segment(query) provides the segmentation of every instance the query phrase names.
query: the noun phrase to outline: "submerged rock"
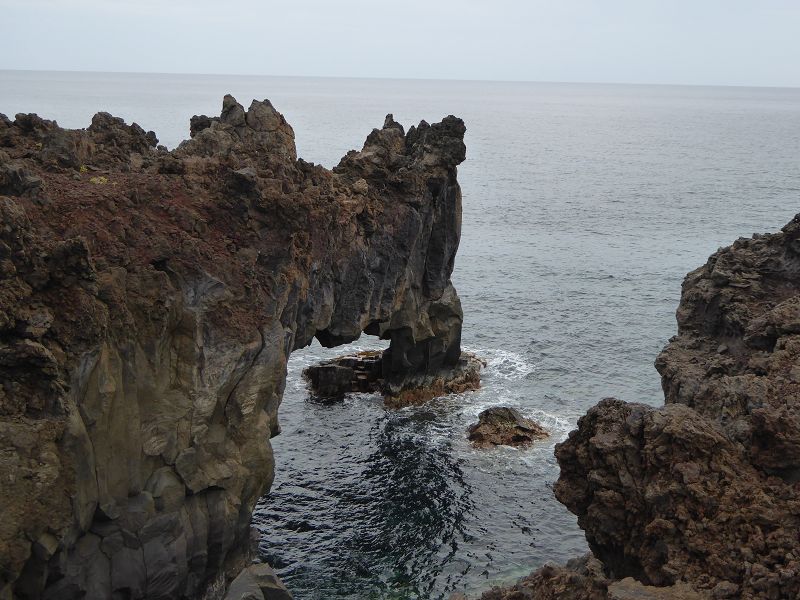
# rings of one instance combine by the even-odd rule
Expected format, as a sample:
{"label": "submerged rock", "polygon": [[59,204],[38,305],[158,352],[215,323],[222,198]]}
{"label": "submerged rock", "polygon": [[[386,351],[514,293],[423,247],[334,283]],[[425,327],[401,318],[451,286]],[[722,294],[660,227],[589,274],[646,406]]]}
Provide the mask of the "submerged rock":
{"label": "submerged rock", "polygon": [[460,359],[461,308],[450,278],[460,237],[461,196],[456,167],[465,159],[464,122],[451,116],[431,125],[424,122],[406,132],[391,118],[370,133],[361,151],[351,151],[333,171],[297,159],[292,127],[268,101],[254,101],[248,109],[226,95],[220,117],[193,117],[190,138],[171,153],[140,127],[100,112],[86,130],[65,130],[35,115],[0,116],[0,478],[0,598],[195,598],[219,589],[249,563],[247,552],[251,513],[256,502],[271,486],[275,468],[269,438],[280,431],[278,416],[289,354],[316,339],[327,346],[349,343],[365,332],[390,341],[389,378],[393,381],[455,367]]}
{"label": "submerged rock", "polygon": [[538,423],[521,415],[516,409],[509,407],[492,407],[480,412],[478,422],[469,427],[467,437],[476,448],[487,448],[501,445],[518,447],[529,445],[535,441],[549,437],[549,433]]}

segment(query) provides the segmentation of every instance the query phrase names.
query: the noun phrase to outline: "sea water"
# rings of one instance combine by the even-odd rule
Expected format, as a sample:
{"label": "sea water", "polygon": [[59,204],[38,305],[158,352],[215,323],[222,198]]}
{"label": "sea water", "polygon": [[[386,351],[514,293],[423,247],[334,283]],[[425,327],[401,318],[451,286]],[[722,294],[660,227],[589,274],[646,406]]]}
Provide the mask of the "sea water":
{"label": "sea water", "polygon": [[[11,72],[0,72],[0,113],[35,112],[68,127],[86,127],[95,111],[106,110],[153,131],[171,149],[188,136],[188,119],[195,114],[218,115],[224,93],[233,93],[246,107],[253,98],[269,98],[295,128],[299,156],[331,168],[349,149],[359,149],[366,135],[390,113],[405,126],[454,114],[466,120],[467,161],[459,168],[464,207],[462,240],[453,277],[464,307],[464,346],[488,360],[481,391],[439,399],[413,409],[387,410],[376,395],[353,395],[340,403],[322,404],[310,400],[300,374],[304,366],[343,351],[312,346],[293,355],[280,416],[283,433],[273,440],[277,464],[276,483],[255,509],[254,522],[260,533],[260,550],[300,600],[360,598],[443,598],[453,591],[478,592],[496,583],[507,583],[550,560],[564,561],[588,549],[575,517],[553,498],[552,486],[559,473],[552,451],[589,407],[605,396],[658,405],[663,399],[653,359],[676,330],[674,315],[683,277],[719,247],[755,232],[776,231],[800,210],[800,90],[618,85]],[[464,433],[484,407],[512,405],[550,429],[552,437],[527,449],[472,450]],[[364,337],[351,348],[382,348],[380,341]]]}

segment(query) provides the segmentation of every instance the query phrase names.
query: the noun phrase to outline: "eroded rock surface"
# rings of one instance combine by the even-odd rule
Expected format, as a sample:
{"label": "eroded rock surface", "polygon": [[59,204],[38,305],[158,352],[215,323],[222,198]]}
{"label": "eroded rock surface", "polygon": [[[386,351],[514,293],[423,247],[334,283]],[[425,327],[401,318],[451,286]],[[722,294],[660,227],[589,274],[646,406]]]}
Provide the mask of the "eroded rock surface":
{"label": "eroded rock surface", "polygon": [[800,502],[794,489],[778,478],[765,476],[746,461],[740,449],[725,436],[720,426],[683,405],[668,405],[659,409],[610,399],[600,403],[580,420],[578,430],[555,451],[563,472],[555,487],[556,497],[578,516],[579,525],[584,529],[592,551],[617,579],[630,576],[647,584],[663,586],[687,580],[699,589],[715,592],[716,597],[794,597],[800,590],[800,568],[797,531],[800,524]]}
{"label": "eroded rock surface", "polygon": [[530,445],[535,441],[548,437],[549,433],[538,423],[521,415],[516,409],[509,407],[492,407],[480,412],[478,422],[469,427],[467,437],[476,448],[488,448],[501,445],[518,447]]}
{"label": "eroded rock surface", "polygon": [[751,462],[763,472],[777,474],[788,480],[800,479],[800,214],[782,229],[780,233],[739,240],[711,256],[706,264],[688,275],[683,285],[682,300],[677,313],[679,333],[659,356],[656,365],[661,375],[667,403],[683,403],[720,425],[729,439],[743,449]]}
{"label": "eroded rock surface", "polygon": [[461,198],[455,168],[465,158],[464,124],[454,116],[406,131],[390,117],[370,134],[361,152],[350,152],[333,171],[297,159],[292,128],[268,101],[252,103],[247,111],[228,95],[220,117],[193,117],[192,138],[171,153],[157,146],[156,135],[100,112],[87,130],[69,131],[35,115],[0,116],[0,476],[0,598],[196,598],[209,589],[224,589],[225,577],[243,567],[252,507],[272,482],[274,464],[268,439],[279,432],[277,412],[284,388],[287,356],[316,337],[325,345],[346,344],[366,332],[391,340],[390,376],[400,378],[454,365],[460,355],[461,307],[449,278],[460,236]]}
{"label": "eroded rock surface", "polygon": [[533,575],[537,591],[530,598],[692,598],[697,596],[713,598],[776,599],[800,598],[800,342],[800,214],[778,233],[741,239],[711,256],[706,265],[687,275],[677,316],[679,331],[656,360],[667,404],[660,408],[608,399],[589,410],[566,441],[555,448],[562,473],[554,489],[558,499],[576,514],[596,559],[600,560],[607,588],[586,594],[583,579],[564,586],[561,580],[546,579],[545,574],[564,567],[546,567]]}
{"label": "eroded rock surface", "polygon": [[515,585],[505,588],[496,587],[482,594],[481,600],[605,600],[607,596],[608,579],[604,573],[602,563],[588,553],[582,557],[570,560],[566,565],[547,565],[518,581]]}
{"label": "eroded rock surface", "polygon": [[305,368],[302,375],[308,381],[310,390],[315,397],[325,400],[340,400],[348,393],[378,393],[383,395],[387,405],[395,408],[422,403],[436,397],[480,389],[480,371],[485,365],[484,361],[472,353],[463,352],[455,365],[442,364],[424,367],[402,376],[394,369],[391,359],[391,350],[383,351],[368,351],[339,357]]}

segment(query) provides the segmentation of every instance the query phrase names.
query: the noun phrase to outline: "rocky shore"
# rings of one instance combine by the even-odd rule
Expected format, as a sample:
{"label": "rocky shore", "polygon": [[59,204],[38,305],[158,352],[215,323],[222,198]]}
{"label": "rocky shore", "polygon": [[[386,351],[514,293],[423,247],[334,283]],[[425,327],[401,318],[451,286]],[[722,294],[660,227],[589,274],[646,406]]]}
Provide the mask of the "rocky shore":
{"label": "rocky shore", "polygon": [[593,554],[562,566],[546,566],[511,587],[484,593],[483,600],[540,599],[703,598],[784,599],[800,597],[800,344],[800,214],[778,233],[742,239],[712,255],[704,266],[687,275],[677,313],[678,333],[656,359],[665,395],[665,406],[658,408],[606,398],[579,420],[578,427],[555,451],[562,472],[554,488],[556,497],[577,515]]}
{"label": "rocky shore", "polygon": [[[387,392],[388,402],[409,403],[476,385],[478,365],[460,349],[462,310],[450,278],[460,237],[461,200],[456,167],[465,159],[464,124],[455,117],[405,130],[390,117],[332,171],[297,159],[292,128],[267,100],[245,108],[228,95],[219,117],[196,116],[190,122],[191,138],[173,152],[159,146],[155,134],[100,112],[86,130],[67,130],[35,115],[0,116],[0,479],[0,599],[290,598],[269,566],[249,564],[250,519],[255,502],[271,485],[275,466],[269,439],[280,432],[278,417],[289,353],[317,339],[326,347],[349,343],[365,333],[391,341],[378,364],[372,356],[328,365],[312,384],[335,395],[360,386]],[[779,233],[738,240],[687,276],[678,313],[678,332],[656,360],[666,399],[662,408],[607,399],[593,407],[555,452],[562,470],[554,494],[577,516],[592,552],[565,565],[544,567],[510,587],[485,592],[484,600],[552,599],[800,598],[800,215]],[[497,443],[544,435],[512,414]]]}
{"label": "rocky shore", "polygon": [[[269,438],[280,431],[278,416],[289,353],[317,339],[326,347],[349,343],[365,332],[391,341],[385,371],[394,382],[430,377],[455,366],[460,359],[461,307],[450,278],[461,229],[461,197],[456,166],[465,159],[464,122],[452,116],[432,125],[423,122],[407,132],[390,117],[332,171],[297,159],[292,128],[268,101],[253,102],[247,110],[227,95],[219,117],[193,117],[190,138],[173,152],[157,145],[156,135],[105,113],[96,114],[87,130],[66,130],[34,114],[0,117],[0,479],[0,598],[218,598],[247,563],[251,509],[273,480],[274,464]],[[239,574],[229,595],[285,597],[270,571],[251,568]]]}

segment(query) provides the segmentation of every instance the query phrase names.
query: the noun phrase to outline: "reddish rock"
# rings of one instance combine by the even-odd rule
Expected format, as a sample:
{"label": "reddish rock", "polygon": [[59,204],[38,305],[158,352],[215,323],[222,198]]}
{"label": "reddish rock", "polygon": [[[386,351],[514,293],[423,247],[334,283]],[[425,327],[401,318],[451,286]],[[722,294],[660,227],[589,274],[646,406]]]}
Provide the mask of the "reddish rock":
{"label": "reddish rock", "polygon": [[662,408],[607,399],[590,409],[564,443],[555,446],[561,474],[554,488],[557,498],[578,516],[608,589],[596,588],[587,596],[585,580],[576,575],[547,579],[553,568],[544,567],[527,579],[536,585],[516,586],[490,598],[710,598],[779,599],[800,597],[800,298],[800,214],[778,233],[742,239],[710,256],[707,264],[686,276],[677,315],[679,331],[656,360],[667,402]]}
{"label": "reddish rock", "polygon": [[[156,135],[100,112],[86,130],[65,130],[35,115],[0,116],[0,480],[0,598],[197,598],[246,565],[250,516],[256,501],[270,486],[275,466],[268,437],[279,432],[278,415],[289,352],[309,344],[314,337],[329,346],[351,342],[365,332],[391,341],[386,378],[398,382],[452,368],[459,362],[462,312],[450,278],[460,236],[461,200],[456,167],[465,159],[464,122],[452,116],[432,125],[423,122],[406,132],[390,117],[332,171],[297,159],[292,128],[268,101],[253,102],[248,110],[226,95],[220,117],[193,117],[190,138],[172,153],[157,145]],[[238,584],[267,589],[252,569]]]}
{"label": "reddish rock", "polygon": [[504,588],[496,587],[482,594],[481,600],[606,600],[609,581],[604,573],[602,563],[588,553],[582,557],[571,560],[564,566],[549,564],[521,579],[515,585]]}

